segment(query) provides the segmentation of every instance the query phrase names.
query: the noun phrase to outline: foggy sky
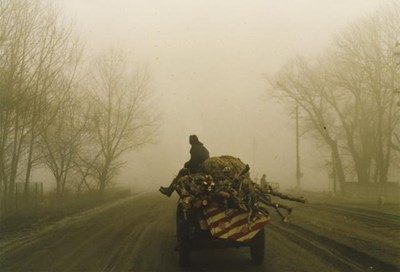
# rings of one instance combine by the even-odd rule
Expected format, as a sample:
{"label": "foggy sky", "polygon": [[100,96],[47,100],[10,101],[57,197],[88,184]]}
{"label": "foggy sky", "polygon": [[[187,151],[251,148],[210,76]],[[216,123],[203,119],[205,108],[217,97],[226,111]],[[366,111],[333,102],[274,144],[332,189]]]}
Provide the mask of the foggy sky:
{"label": "foggy sky", "polygon": [[[152,79],[152,87],[155,92],[155,105],[162,117],[157,143],[133,152],[127,159],[127,164],[118,179],[134,186],[143,185],[147,188],[155,188],[170,181],[189,156],[188,135],[197,134],[213,156],[224,155],[233,155],[250,164],[252,173],[259,176],[265,172],[269,180],[281,183],[286,188],[295,186],[295,121],[287,115],[285,107],[266,94],[267,86],[265,76],[274,73],[286,62],[297,55],[316,56],[327,48],[334,36],[351,23],[376,10],[389,1],[375,0],[265,0],[261,1],[205,0],[189,1],[165,0],[58,0],[61,13],[74,19],[77,31],[86,44],[86,51],[90,54],[95,54],[100,50],[115,48],[125,50],[139,65],[148,64]],[[321,167],[321,160],[318,152],[306,135],[301,140],[302,171],[304,171],[303,188],[315,190],[326,190],[328,185],[327,173]]]}

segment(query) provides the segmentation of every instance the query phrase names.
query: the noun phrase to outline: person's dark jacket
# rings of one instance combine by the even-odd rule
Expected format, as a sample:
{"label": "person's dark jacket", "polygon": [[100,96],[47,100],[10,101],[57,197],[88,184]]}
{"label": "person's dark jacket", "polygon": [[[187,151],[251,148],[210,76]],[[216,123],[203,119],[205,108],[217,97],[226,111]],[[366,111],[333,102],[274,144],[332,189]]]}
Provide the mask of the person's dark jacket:
{"label": "person's dark jacket", "polygon": [[184,167],[188,169],[189,169],[190,173],[197,173],[199,170],[200,165],[207,159],[209,158],[209,153],[207,149],[202,143],[198,141],[197,137],[191,140],[191,147],[190,151],[191,157],[189,161],[185,163]]}

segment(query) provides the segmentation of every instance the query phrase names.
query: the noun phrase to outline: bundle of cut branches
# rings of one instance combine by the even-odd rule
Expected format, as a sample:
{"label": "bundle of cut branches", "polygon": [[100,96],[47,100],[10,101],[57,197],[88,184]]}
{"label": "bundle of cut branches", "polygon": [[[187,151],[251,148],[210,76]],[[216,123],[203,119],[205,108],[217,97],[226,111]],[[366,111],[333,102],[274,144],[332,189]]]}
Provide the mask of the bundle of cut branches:
{"label": "bundle of cut branches", "polygon": [[[284,221],[287,221],[287,217],[291,212],[293,208],[272,201],[271,196],[275,196],[287,200],[305,203],[306,200],[302,197],[298,198],[286,195],[282,193],[275,191],[269,186],[266,188],[262,188],[251,180],[249,173],[249,166],[243,163],[240,159],[230,156],[223,156],[219,157],[213,157],[206,160],[202,165],[201,172],[197,174],[184,176],[179,179],[177,185],[177,191],[181,198],[181,202],[186,209],[199,208],[211,206],[225,206],[226,209],[230,208],[241,209],[248,212],[248,219],[249,223],[253,222],[259,218],[265,216],[269,216],[268,208],[271,207],[281,216]],[[281,213],[280,209],[286,210],[287,214],[285,215]]]}

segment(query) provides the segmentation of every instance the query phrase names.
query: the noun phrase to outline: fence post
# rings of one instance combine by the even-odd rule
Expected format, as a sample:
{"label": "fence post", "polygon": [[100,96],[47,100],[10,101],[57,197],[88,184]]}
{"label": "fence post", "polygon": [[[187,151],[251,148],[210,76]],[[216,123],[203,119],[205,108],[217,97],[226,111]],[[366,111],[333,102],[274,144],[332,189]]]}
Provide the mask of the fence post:
{"label": "fence post", "polygon": [[35,186],[35,206],[37,209],[38,203],[38,184],[36,181]]}
{"label": "fence post", "polygon": [[15,202],[16,206],[16,211],[18,211],[18,187],[16,182],[15,185],[15,198],[16,204]]}
{"label": "fence post", "polygon": [[41,201],[43,204],[43,183],[39,183],[41,184]]}

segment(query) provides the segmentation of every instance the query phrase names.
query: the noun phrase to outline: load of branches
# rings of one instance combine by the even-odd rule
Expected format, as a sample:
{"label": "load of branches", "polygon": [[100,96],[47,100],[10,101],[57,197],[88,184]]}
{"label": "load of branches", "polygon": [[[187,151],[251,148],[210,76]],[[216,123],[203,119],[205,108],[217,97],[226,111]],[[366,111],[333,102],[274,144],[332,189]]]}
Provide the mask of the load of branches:
{"label": "load of branches", "polygon": [[[251,180],[249,173],[250,168],[239,159],[231,156],[221,156],[207,159],[202,165],[200,173],[183,175],[177,182],[176,190],[180,196],[180,200],[183,206],[186,210],[193,209],[198,209],[210,207],[224,207],[227,209],[241,209],[248,212],[248,219],[249,223],[253,222],[259,218],[269,216],[268,208],[272,208],[281,216],[282,220],[287,221],[287,216],[292,212],[292,208],[282,204],[273,201],[271,196],[275,196],[282,199],[304,203],[307,201],[302,197],[293,197],[273,190],[271,186],[262,187]],[[287,213],[281,213],[281,208]]]}

